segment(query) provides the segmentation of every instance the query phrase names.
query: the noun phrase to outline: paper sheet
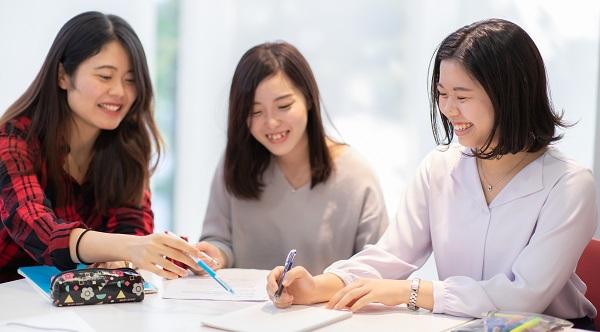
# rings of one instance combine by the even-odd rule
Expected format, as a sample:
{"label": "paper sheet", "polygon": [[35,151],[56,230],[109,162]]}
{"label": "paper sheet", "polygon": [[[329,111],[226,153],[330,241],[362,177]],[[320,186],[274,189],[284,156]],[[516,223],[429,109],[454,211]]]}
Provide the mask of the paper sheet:
{"label": "paper sheet", "polygon": [[235,294],[230,294],[224,289],[214,280],[208,276],[197,276],[191,275],[187,277],[170,280],[164,280],[161,295],[162,298],[176,299],[195,299],[225,301],[265,301],[269,299],[266,290],[266,277],[269,271],[263,270],[233,269],[222,269],[217,271],[218,276],[234,289]]}
{"label": "paper sheet", "polygon": [[23,331],[35,331],[40,330],[52,332],[92,332],[95,330],[78,315],[75,312],[67,310],[65,311],[61,310],[51,313],[53,314],[37,315],[25,318],[15,319],[11,319],[0,322],[0,331],[12,332]]}
{"label": "paper sheet", "polygon": [[351,317],[352,313],[348,311],[332,310],[317,306],[294,305],[288,308],[282,309],[276,308],[271,302],[254,305],[247,308],[217,316],[204,319],[202,323],[207,326],[233,331],[256,331],[269,332],[302,331],[310,331]]}

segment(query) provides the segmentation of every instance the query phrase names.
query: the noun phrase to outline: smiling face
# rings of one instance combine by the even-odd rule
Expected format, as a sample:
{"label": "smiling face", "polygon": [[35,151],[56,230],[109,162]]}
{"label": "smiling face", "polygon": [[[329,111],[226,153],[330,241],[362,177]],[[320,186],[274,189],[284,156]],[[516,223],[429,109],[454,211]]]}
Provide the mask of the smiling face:
{"label": "smiling face", "polygon": [[264,79],[256,88],[253,107],[250,113],[249,124],[250,131],[253,137],[278,158],[302,155],[308,152],[308,139],[306,131],[308,112],[304,96],[293,84],[285,74],[279,72]]}
{"label": "smiling face", "polygon": [[[494,109],[491,100],[480,83],[471,77],[461,63],[453,59],[441,60],[439,80],[437,86],[439,94],[438,104],[440,110],[452,124],[455,134],[458,138],[460,144],[473,149],[480,148],[484,146],[491,132],[494,125]],[[490,147],[494,147],[497,141],[493,139]]]}
{"label": "smiling face", "polygon": [[111,41],[103,46],[100,52],[82,62],[72,76],[67,76],[62,69],[59,78],[59,86],[66,91],[68,104],[73,113],[74,121],[78,131],[85,136],[96,135],[102,130],[111,130],[116,129],[131,107],[136,98],[137,94],[129,55],[120,43],[116,41]]}

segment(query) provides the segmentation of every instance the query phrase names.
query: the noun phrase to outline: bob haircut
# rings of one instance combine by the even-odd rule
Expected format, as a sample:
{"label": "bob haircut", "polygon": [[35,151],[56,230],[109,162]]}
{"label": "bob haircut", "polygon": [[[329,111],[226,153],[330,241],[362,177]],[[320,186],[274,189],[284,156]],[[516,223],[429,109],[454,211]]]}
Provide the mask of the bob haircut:
{"label": "bob haircut", "polygon": [[[58,86],[59,69],[62,64],[66,75],[73,76],[82,62],[99,53],[106,44],[113,41],[119,42],[127,52],[131,62],[137,96],[126,116],[115,130],[102,130],[94,143],[91,160],[86,175],[89,187],[93,191],[96,208],[102,213],[106,213],[109,208],[131,205],[140,206],[151,174],[157,166],[161,148],[161,139],[153,117],[153,91],[144,50],[138,37],[129,24],[120,17],[96,12],[85,12],[74,17],[65,24],[58,33],[37,76],[22,96],[11,105],[0,120],[0,124],[10,126],[10,120],[22,115],[31,118],[31,127],[27,137],[29,141],[37,141],[41,150],[42,160],[46,161],[49,196],[54,197],[53,205],[60,207],[65,203],[66,191],[63,172],[64,157],[69,151],[70,126],[73,120],[73,114],[67,102],[67,93]],[[157,150],[154,164],[150,166],[153,148]],[[39,174],[41,165],[35,170]]]}
{"label": "bob haircut", "polygon": [[[534,42],[524,30],[514,23],[500,19],[489,19],[462,27],[445,38],[441,43],[434,56],[433,69],[430,84],[430,114],[432,129],[436,144],[449,145],[453,137],[453,127],[449,120],[439,111],[439,94],[437,89],[440,73],[440,65],[443,60],[451,59],[460,62],[471,76],[480,83],[491,100],[494,111],[494,124],[484,146],[472,151],[473,155],[483,159],[500,158],[505,154],[523,151],[536,152],[561,139],[563,135],[555,135],[555,128],[569,126],[562,121],[562,115],[555,114],[550,101],[545,68],[542,58]],[[437,121],[439,115],[445,135],[440,135]],[[497,138],[497,146],[491,146],[493,138]]]}
{"label": "bob haircut", "polygon": [[311,172],[311,188],[327,180],[332,172],[333,164],[326,142],[326,137],[321,115],[319,89],[309,64],[299,51],[291,44],[284,42],[264,43],[253,47],[244,54],[237,65],[231,84],[229,100],[227,143],[224,162],[224,179],[227,190],[239,199],[259,199],[264,186],[262,175],[270,163],[271,153],[251,135],[248,122],[253,107],[256,88],[263,80],[280,72],[286,75],[305,98],[308,114],[306,131],[307,131]]}

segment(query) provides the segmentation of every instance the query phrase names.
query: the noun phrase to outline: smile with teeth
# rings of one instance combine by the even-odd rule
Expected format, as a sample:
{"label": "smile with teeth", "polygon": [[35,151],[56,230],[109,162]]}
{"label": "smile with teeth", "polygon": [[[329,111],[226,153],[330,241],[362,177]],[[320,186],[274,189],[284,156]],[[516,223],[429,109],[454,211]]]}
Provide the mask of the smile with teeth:
{"label": "smile with teeth", "polygon": [[99,106],[99,107],[110,112],[116,112],[121,109],[121,105],[115,104],[110,104],[102,103],[97,105]]}
{"label": "smile with teeth", "polygon": [[460,124],[453,124],[454,130],[458,132],[462,132],[468,129],[474,125],[471,123],[462,123]]}
{"label": "smile with teeth", "polygon": [[270,134],[266,134],[266,137],[271,141],[277,142],[285,138],[286,138],[289,133],[289,130],[287,131],[276,133]]}

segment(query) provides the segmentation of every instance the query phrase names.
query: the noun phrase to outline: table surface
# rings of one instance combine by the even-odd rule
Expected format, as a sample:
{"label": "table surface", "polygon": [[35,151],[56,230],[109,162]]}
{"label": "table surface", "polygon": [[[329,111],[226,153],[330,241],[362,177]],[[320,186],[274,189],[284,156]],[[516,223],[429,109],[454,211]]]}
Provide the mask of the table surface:
{"label": "table surface", "polygon": [[[147,294],[143,302],[70,307],[55,307],[24,279],[0,284],[0,322],[22,319],[46,314],[59,313],[65,310],[72,310],[96,331],[163,331],[167,330],[186,331],[221,331],[201,325],[201,321],[207,317],[223,314],[255,304],[255,302],[243,302],[163,299],[159,294]],[[381,305],[371,305],[350,318],[319,329],[321,331],[442,331],[453,325],[457,326],[464,323],[466,319],[442,315],[432,314],[427,311],[412,312],[404,307],[389,307]],[[162,286],[160,280],[153,276],[149,278],[160,290]]]}

